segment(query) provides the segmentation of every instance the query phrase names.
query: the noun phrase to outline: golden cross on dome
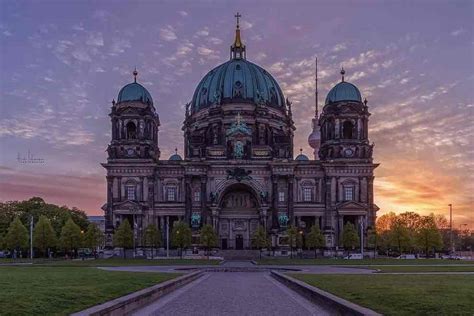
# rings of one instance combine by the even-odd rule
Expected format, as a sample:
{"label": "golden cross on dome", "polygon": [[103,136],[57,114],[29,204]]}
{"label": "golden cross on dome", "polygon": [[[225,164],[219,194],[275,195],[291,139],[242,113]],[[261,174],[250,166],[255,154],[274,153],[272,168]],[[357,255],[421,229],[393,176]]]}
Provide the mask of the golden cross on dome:
{"label": "golden cross on dome", "polygon": [[243,16],[238,12],[237,13],[235,16],[237,20],[237,28],[239,28],[239,18]]}

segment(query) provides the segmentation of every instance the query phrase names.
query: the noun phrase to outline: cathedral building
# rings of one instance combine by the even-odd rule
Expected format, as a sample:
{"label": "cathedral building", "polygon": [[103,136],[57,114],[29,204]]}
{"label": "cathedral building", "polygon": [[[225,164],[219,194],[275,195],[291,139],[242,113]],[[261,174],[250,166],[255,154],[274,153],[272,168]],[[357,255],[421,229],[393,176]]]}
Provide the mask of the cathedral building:
{"label": "cathedral building", "polygon": [[374,226],[377,208],[374,203],[373,186],[375,165],[372,156],[373,144],[369,143],[368,126],[370,113],[367,104],[356,86],[344,80],[344,70],[341,70],[342,80],[329,91],[320,116],[318,112],[317,63],[316,70],[315,109],[312,132],[308,139],[309,144],[314,150],[314,157],[310,158],[300,152],[295,158],[293,140],[295,127],[292,115],[292,104],[270,73],[247,59],[246,47],[243,43],[237,14],[237,24],[234,41],[230,49],[230,59],[208,72],[198,84],[184,114],[184,156],[179,156],[178,151],[166,160],[161,158],[159,145],[159,107],[154,104],[152,96],[137,80],[138,72],[134,71],[135,80],[121,89],[111,108],[112,139],[107,149],[109,159],[102,165],[107,171],[107,201],[104,206],[107,243],[111,247],[111,236],[120,223],[126,219],[133,224],[139,242],[146,225],[155,224],[163,232],[177,221],[185,221],[192,228],[194,242],[198,243],[200,227],[206,223],[214,226],[219,238],[219,247],[223,249],[250,249],[253,235],[259,225],[263,226],[272,237],[272,247],[281,247],[288,227],[293,224],[301,231],[308,231],[312,225],[318,225],[324,234],[327,249],[334,249],[341,245],[342,226],[348,221],[366,228]]}

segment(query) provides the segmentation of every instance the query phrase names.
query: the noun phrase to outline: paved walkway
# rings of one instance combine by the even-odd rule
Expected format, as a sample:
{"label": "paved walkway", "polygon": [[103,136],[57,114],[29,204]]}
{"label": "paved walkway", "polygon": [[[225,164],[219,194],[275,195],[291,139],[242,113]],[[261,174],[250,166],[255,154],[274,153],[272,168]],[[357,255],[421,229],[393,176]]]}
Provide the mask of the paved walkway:
{"label": "paved walkway", "polygon": [[207,268],[211,269],[230,268],[244,268],[266,270],[268,271],[281,269],[283,270],[287,269],[295,273],[335,274],[369,274],[377,271],[363,268],[323,265],[306,265],[298,266],[290,265],[286,266],[272,265],[255,265],[248,261],[226,261],[223,265],[205,266],[132,266],[110,267],[100,267],[100,269],[119,271],[146,272],[182,272],[191,271],[195,269],[203,269]]}
{"label": "paved walkway", "polygon": [[234,273],[208,273],[197,280],[169,294],[136,312],[132,315],[197,315],[286,315],[331,315],[329,311],[308,301],[272,278],[267,272],[236,272]]}

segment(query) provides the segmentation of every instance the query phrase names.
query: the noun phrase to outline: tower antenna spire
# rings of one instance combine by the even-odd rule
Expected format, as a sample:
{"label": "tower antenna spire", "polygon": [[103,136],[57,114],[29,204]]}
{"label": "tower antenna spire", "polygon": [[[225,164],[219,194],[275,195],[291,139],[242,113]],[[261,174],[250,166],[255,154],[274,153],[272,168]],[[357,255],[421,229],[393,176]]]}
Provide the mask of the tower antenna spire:
{"label": "tower antenna spire", "polygon": [[138,72],[136,68],[136,66],[133,72],[134,80],[135,84],[137,82],[137,78]]}
{"label": "tower antenna spire", "polygon": [[318,59],[316,56],[315,61],[315,117],[317,120],[318,116]]}

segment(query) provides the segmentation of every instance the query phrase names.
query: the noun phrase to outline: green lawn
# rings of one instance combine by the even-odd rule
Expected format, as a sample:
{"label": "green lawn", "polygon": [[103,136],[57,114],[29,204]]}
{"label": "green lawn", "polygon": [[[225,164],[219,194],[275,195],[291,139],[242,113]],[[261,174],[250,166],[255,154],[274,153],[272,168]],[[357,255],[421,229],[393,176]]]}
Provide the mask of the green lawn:
{"label": "green lawn", "polygon": [[372,275],[322,275],[300,274],[289,274],[293,277],[365,307],[369,308],[386,315],[472,315],[474,311],[474,275],[384,275],[380,274]]}
{"label": "green lawn", "polygon": [[218,260],[194,259],[155,259],[151,260],[145,259],[127,259],[115,258],[107,259],[85,260],[47,260],[38,258],[33,260],[34,261],[24,259],[15,261],[10,259],[4,260],[0,260],[0,263],[25,263],[32,262],[36,265],[51,266],[91,266],[128,266],[132,265],[151,266],[178,265],[217,265],[221,262]]}
{"label": "green lawn", "polygon": [[382,272],[474,272],[474,265],[461,265],[431,266],[421,266],[423,265],[415,266],[385,266],[367,266],[367,268],[374,269],[378,269]]}
{"label": "green lawn", "polygon": [[394,259],[369,259],[355,260],[333,259],[322,258],[320,259],[300,259],[278,258],[273,259],[265,259],[257,260],[257,264],[262,265],[353,265],[389,265],[387,264],[396,265],[440,265],[465,264],[474,265],[474,261],[466,260],[452,260],[430,259],[411,259],[406,260]]}
{"label": "green lawn", "polygon": [[31,266],[27,267],[0,267],[0,315],[66,315],[109,300],[176,277],[181,274],[119,272],[111,271],[105,271],[88,267],[50,267]]}

